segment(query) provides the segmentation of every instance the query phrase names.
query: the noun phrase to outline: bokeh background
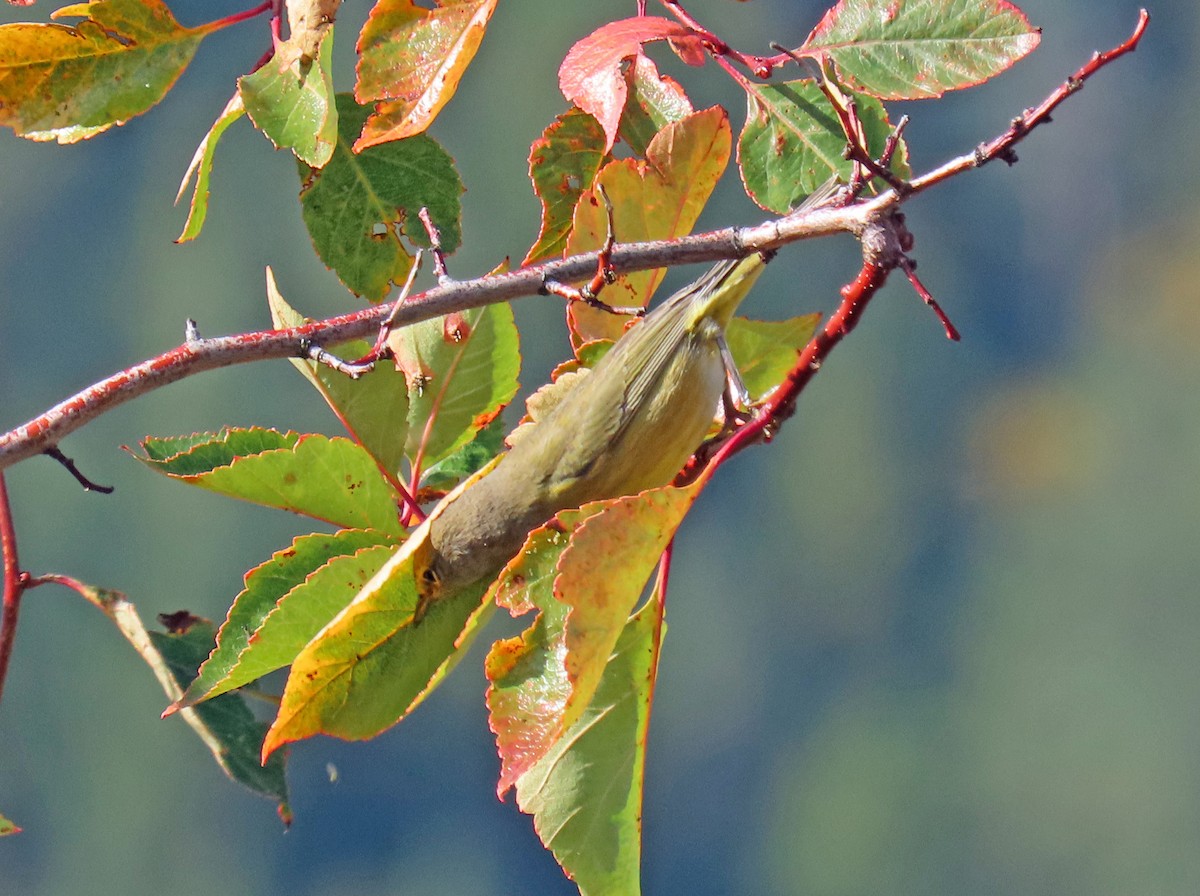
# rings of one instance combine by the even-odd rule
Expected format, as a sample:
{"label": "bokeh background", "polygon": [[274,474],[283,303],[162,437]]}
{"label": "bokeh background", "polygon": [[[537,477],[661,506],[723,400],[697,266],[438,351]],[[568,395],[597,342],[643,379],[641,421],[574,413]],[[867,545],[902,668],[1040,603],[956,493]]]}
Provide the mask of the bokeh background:
{"label": "bokeh background", "polygon": [[[650,740],[645,800],[644,888],[653,893],[1195,894],[1200,891],[1200,645],[1200,164],[1200,9],[1194,0],[1153,0],[1154,21],[1140,51],[1101,74],[1021,147],[1018,167],[989,166],[907,206],[923,276],[965,335],[953,346],[902,281],[892,284],[826,366],[775,443],[740,456],[706,495],[679,540],[666,643]],[[28,594],[0,722],[0,810],[26,830],[0,842],[0,894],[172,895],[573,893],[521,814],[492,793],[498,766],[483,710],[482,649],[411,719],[371,743],[305,742],[291,752],[294,825],[284,833],[268,804],[227,781],[180,720],[158,721],[164,698],[146,668],[99,613],[68,592],[44,587]],[[259,21],[211,36],[166,102],[143,117],[81,146],[34,145],[0,133],[0,429],[17,425],[86,383],[179,343],[188,316],[209,336],[267,326],[262,270],[270,263],[288,300],[314,317],[355,306],[314,256],[300,220],[294,162],[241,122],[226,135],[217,156],[209,225],[197,243],[172,245],[186,215],[170,203],[194,147],[268,39]],[[90,476],[118,487],[113,497],[82,493],[49,459],[32,459],[8,473],[25,568],[66,573],[126,592],[146,617],[182,608],[220,619],[246,571],[304,530],[304,520],[211,496],[150,474],[118,449],[141,438],[241,424],[337,432],[330,414],[288,363],[206,373],[106,415],[63,445]],[[525,175],[528,144],[564,106],[553,76],[570,43],[633,4],[501,3],[476,64],[432,132],[457,159],[466,183],[464,241],[451,272],[467,277],[524,252],[536,234],[538,209]],[[914,166],[923,170],[997,132],[1097,49],[1120,41],[1136,21],[1134,0],[1026,0],[1020,5],[1045,32],[1041,49],[1002,79],[934,104],[908,104]],[[769,269],[746,311],[766,318],[834,307],[837,286],[856,270],[852,240],[789,248]],[[809,0],[694,0],[688,8],[744,50],[801,41],[824,9]],[[519,301],[529,388],[567,351],[556,300]],[[743,102],[715,67],[684,73],[697,106],[722,101],[740,124]],[[760,221],[731,173],[700,226]],[[352,83],[353,39],[368,4],[347,4],[336,40],[340,85]],[[233,0],[174,0],[181,21],[196,24],[239,9]],[[45,0],[31,10],[0,9],[0,22],[45,18]]]}

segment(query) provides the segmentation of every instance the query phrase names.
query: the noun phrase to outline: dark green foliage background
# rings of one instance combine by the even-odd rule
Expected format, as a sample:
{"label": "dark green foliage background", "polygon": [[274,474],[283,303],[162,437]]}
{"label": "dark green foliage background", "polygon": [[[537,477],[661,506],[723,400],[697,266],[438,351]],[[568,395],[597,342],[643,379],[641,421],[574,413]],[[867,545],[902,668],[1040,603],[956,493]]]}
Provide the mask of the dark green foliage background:
{"label": "dark green foliage background", "polygon": [[[992,165],[908,206],[924,276],[966,337],[954,347],[907,289],[894,284],[824,370],[775,444],[743,456],[705,497],[681,536],[647,770],[645,887],[655,893],[1193,894],[1200,888],[1200,550],[1200,386],[1196,122],[1200,13],[1192,0],[1161,0],[1143,49],[1096,79],[1023,147],[1015,171]],[[0,842],[0,892],[26,894],[330,894],[572,892],[522,816],[492,796],[497,764],[484,717],[480,663],[468,661],[413,718],[372,744],[304,743],[291,753],[295,826],[284,835],[267,805],[228,783],[179,720],[158,721],[164,700],[148,671],[97,611],[65,592],[41,588],[28,596],[0,724],[0,810],[27,830]],[[163,107],[79,147],[37,146],[0,134],[0,427],[9,428],[92,380],[180,342],[189,315],[210,335],[267,326],[262,269],[270,263],[288,300],[313,317],[350,308],[344,292],[314,258],[299,215],[294,162],[239,123],[219,148],[208,228],[197,244],[173,247],[185,213],[168,205],[193,148],[267,38],[254,24],[211,37]],[[63,445],[92,477],[118,486],[111,498],[81,493],[49,460],[31,460],[9,474],[25,567],[66,572],[128,593],[146,615],[184,608],[219,619],[247,570],[302,531],[302,521],[185,488],[150,474],[116,449],[141,437],[237,424],[337,431],[317,397],[285,362],[207,374],[110,414]],[[523,254],[536,235],[538,209],[524,171],[529,143],[563,106],[553,76],[569,43],[617,12],[576,4],[501,4],[477,62],[433,133],[457,159],[466,184],[464,238],[451,272],[466,277]],[[1027,0],[1021,6],[1046,32],[1041,50],[999,81],[933,105],[908,104],[913,167],[920,171],[996,132],[1090,54],[1127,34],[1137,9],[1117,0]],[[746,312],[767,318],[832,308],[838,284],[854,271],[853,245],[843,242],[786,250],[766,273]],[[816,2],[696,0],[688,8],[745,49],[800,41],[824,9]],[[527,335],[528,388],[567,352],[556,300],[529,298],[515,308]],[[731,181],[700,223],[711,226],[760,218]],[[741,116],[738,94],[711,68],[692,91],[698,105],[721,101]],[[340,84],[349,85],[358,6],[347,8],[335,50]],[[238,4],[179,0],[176,14],[189,25],[236,9]],[[31,17],[4,6],[0,22]]]}

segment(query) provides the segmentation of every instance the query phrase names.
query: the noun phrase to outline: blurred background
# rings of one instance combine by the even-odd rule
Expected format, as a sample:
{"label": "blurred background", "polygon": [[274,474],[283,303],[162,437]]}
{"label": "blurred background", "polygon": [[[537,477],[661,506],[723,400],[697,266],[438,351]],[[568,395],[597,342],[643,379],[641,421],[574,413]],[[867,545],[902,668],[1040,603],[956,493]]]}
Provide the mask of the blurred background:
{"label": "blurred background", "polygon": [[[680,535],[647,767],[643,882],[654,893],[1194,894],[1200,891],[1200,244],[1199,6],[1192,0],[1157,0],[1142,49],[1102,73],[1019,149],[1019,166],[992,165],[906,205],[923,277],[965,336],[956,346],[898,277],[825,367],[775,442],[742,455],[710,489]],[[0,894],[131,894],[571,894],[522,814],[493,795],[498,765],[483,708],[483,643],[415,716],[371,743],[304,742],[290,753],[295,824],[285,833],[268,804],[227,781],[181,720],[158,721],[165,699],[147,669],[100,613],[71,593],[46,587],[28,594],[0,720],[0,811],[26,830],[0,842]],[[161,107],[95,140],[68,148],[0,137],[0,430],[14,427],[89,382],[180,343],[186,316],[207,336],[267,327],[263,269],[271,264],[287,299],[314,318],[358,306],[315,258],[300,219],[294,162],[241,121],[218,150],[208,227],[196,243],[173,246],[186,212],[170,203],[196,144],[268,41],[263,20],[213,35]],[[278,362],[201,375],[121,408],[67,439],[62,448],[115,495],[84,494],[52,461],[37,457],[8,472],[23,565],[35,573],[58,571],[126,592],[145,618],[183,608],[220,620],[247,570],[306,530],[304,520],[189,489],[148,472],[118,449],[148,434],[171,435],[235,424],[338,432],[334,419],[289,364]],[[450,262],[460,278],[522,256],[536,235],[539,209],[525,176],[528,145],[564,106],[554,75],[570,43],[634,5],[502,3],[459,93],[432,130],[457,160],[466,185],[463,248]],[[914,167],[922,171],[996,134],[1085,60],[1127,36],[1138,13],[1134,0],[1022,0],[1021,7],[1045,31],[1041,49],[1001,79],[934,104],[904,104]],[[837,287],[857,270],[850,239],[790,248],[770,267],[745,312],[763,318],[834,308]],[[745,51],[801,42],[825,8],[807,0],[692,0],[693,14]],[[517,302],[530,389],[568,352],[557,299]],[[697,107],[722,102],[740,127],[744,102],[716,67],[682,73]],[[761,221],[730,172],[699,227]],[[369,5],[347,4],[337,33],[338,85],[352,84],[353,40]],[[194,25],[240,9],[233,0],[173,0],[178,18]],[[0,22],[46,19],[46,0],[29,10],[0,9]],[[674,271],[668,289],[698,272]]]}

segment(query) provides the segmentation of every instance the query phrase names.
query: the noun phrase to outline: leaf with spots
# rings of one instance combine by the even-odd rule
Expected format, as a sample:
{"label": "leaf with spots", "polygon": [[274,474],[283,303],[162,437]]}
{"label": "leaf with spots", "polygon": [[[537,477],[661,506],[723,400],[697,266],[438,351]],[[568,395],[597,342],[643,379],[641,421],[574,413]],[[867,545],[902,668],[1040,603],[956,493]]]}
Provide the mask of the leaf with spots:
{"label": "leaf with spots", "polygon": [[417,5],[410,0],[377,0],[357,41],[359,56],[355,97],[362,104],[378,101],[354,147],[357,152],[377,144],[398,140],[424,132],[456,91],[463,74],[477,52],[498,0],[441,0],[429,8]]}
{"label": "leaf with spots", "polygon": [[663,630],[660,603],[651,601],[623,626],[611,652],[596,691],[576,721],[560,737],[548,753],[521,776],[516,785],[518,807],[533,816],[535,831],[566,873],[578,886],[582,896],[603,896],[614,893],[636,896],[640,893],[641,821],[647,732]]}
{"label": "leaf with spots", "polygon": [[[810,79],[769,85],[751,85],[747,94],[747,120],[738,142],[738,163],[747,193],[763,208],[781,214],[788,212],[803,199],[817,190],[835,173],[845,182],[850,178],[852,163],[845,158],[846,137],[835,112],[815,82]],[[872,156],[879,157],[893,129],[881,102],[873,97],[858,95],[854,98]],[[907,150],[902,143],[894,158],[893,170],[902,177],[908,175]]]}
{"label": "leaf with spots", "polygon": [[[352,599],[294,658],[278,714],[263,743],[264,759],[284,744],[320,733],[347,739],[371,738],[401,720],[431,692],[457,664],[495,607],[482,599],[486,585],[483,581],[433,603],[418,626],[412,623],[418,600],[414,568],[414,552],[428,538],[429,518],[414,531]],[[452,492],[449,501],[485,472],[480,472]]]}
{"label": "leaf with spots", "polygon": [[337,95],[338,141],[328,164],[318,169],[300,162],[302,215],[318,254],[350,290],[372,301],[381,301],[392,287],[404,282],[414,261],[401,238],[421,247],[430,245],[426,233],[416,216],[421,207],[427,208],[446,252],[453,252],[461,243],[461,195],[464,190],[452,159],[436,141],[424,134],[354,153],[351,147],[369,113],[348,95]]}
{"label": "leaf with spots", "polygon": [[477,434],[492,422],[517,393],[520,362],[518,335],[511,308],[506,302],[421,322],[392,332],[388,343],[408,382],[409,418],[405,451],[413,468],[419,471],[446,458],[473,440]]}
{"label": "leaf with spots", "polygon": [[17,135],[39,141],[55,140],[63,145],[89,138],[150,109],[164,97],[191,60],[202,38],[222,23],[190,29],[180,25],[162,0],[94,0],[59,8],[52,18],[83,18],[78,25],[19,23],[0,25],[0,125],[12,128]]}
{"label": "leaf with spots", "polygon": [[594,117],[578,109],[571,109],[559,116],[532,145],[529,160],[529,171],[535,192],[542,204],[541,227],[538,237],[522,263],[526,265],[549,258],[562,256],[571,230],[575,206],[585,190],[591,187],[601,166],[607,158],[603,131]]}
{"label": "leaf with spots", "polygon": [[[162,440],[144,440],[142,446],[146,456],[138,458],[169,477],[232,497],[313,517],[346,528],[378,529],[391,534],[401,534],[395,494],[369,453],[352,440],[312,434],[299,437],[289,433],[281,447],[269,447],[269,430],[245,431],[229,430],[223,439],[201,442],[190,449],[164,460],[154,459],[154,452],[163,449]],[[258,451],[248,450],[258,434],[267,445]]]}
{"label": "leaf with spots", "polygon": [[686,488],[662,488],[558,513],[554,522],[531,533],[521,553],[505,568],[494,589],[497,602],[516,615],[537,608],[536,621],[519,637],[497,642],[487,658],[489,722],[496,735],[502,766],[497,792],[501,795],[554,749],[557,742],[581,717],[590,704],[609,663],[610,656],[659,559],[702,486],[696,483]]}

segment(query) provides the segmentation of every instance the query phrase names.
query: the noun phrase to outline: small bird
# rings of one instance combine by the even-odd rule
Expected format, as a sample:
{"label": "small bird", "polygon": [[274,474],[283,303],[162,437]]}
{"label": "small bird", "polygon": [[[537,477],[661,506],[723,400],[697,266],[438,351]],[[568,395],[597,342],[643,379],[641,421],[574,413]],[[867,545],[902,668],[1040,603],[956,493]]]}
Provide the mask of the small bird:
{"label": "small bird", "polygon": [[431,604],[498,572],[519,551],[528,533],[547,522],[557,512],[593,501],[630,495],[670,483],[709,432],[728,379],[724,331],[770,257],[756,252],[742,259],[719,262],[699,279],[680,290],[626,332],[592,370],[584,373],[546,417],[533,424],[489,473],[451,499],[431,518],[428,538],[414,551],[414,572],[419,598],[413,621],[419,622]]}

